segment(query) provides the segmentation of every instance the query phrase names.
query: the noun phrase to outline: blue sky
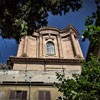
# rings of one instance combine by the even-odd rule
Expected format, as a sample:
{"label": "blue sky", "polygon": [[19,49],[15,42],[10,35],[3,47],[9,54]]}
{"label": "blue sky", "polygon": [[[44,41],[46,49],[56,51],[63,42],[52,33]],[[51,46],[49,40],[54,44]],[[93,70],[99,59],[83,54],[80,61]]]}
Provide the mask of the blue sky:
{"label": "blue sky", "polygon": [[[85,42],[82,42],[81,37],[80,39],[82,32],[82,30],[85,30],[84,22],[85,22],[86,17],[96,10],[96,7],[94,1],[96,0],[83,0],[84,2],[83,8],[82,8],[77,12],[70,12],[65,15],[61,16],[54,16],[50,13],[49,12],[48,22],[48,26],[52,26],[62,29],[66,28],[69,24],[73,25],[79,33],[80,35],[79,34],[79,39],[80,45],[82,49],[82,51],[85,57],[86,57],[86,54],[88,49],[89,43],[87,39]],[[2,39],[0,36],[0,63],[5,63],[9,57],[10,56],[16,56],[17,51],[18,47],[18,44],[16,44],[16,41],[12,39],[8,40],[10,39]]]}

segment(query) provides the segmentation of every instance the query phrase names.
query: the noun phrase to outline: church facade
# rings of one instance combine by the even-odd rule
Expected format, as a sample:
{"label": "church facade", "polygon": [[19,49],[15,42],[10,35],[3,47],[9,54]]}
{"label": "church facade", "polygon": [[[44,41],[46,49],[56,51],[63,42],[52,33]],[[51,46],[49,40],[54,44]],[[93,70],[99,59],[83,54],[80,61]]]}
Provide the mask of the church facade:
{"label": "church facade", "polygon": [[56,72],[62,74],[64,74],[66,78],[70,78],[74,77],[71,75],[75,73],[77,74],[81,74],[81,67],[80,60],[83,59],[84,59],[79,43],[78,38],[78,33],[76,29],[71,25],[69,25],[66,29],[62,30],[59,29],[54,27],[43,27],[38,30],[35,32],[34,32],[32,36],[26,36],[21,39],[18,50],[17,54],[18,55],[14,57],[10,57],[8,63],[11,67],[10,66],[10,70],[1,70],[0,73],[0,100],[56,100],[58,96],[62,96],[62,94],[58,92],[57,88],[53,87],[54,82],[59,82],[57,79]]}

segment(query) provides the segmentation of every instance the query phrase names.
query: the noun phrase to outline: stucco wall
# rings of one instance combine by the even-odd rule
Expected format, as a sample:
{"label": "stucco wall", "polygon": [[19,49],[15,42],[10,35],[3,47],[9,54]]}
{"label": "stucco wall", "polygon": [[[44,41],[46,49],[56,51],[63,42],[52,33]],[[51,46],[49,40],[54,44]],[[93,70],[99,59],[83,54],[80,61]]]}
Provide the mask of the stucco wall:
{"label": "stucco wall", "polygon": [[40,71],[51,71],[49,70],[56,71],[63,71],[61,70],[65,71],[65,75],[67,70],[67,72],[70,71],[68,72],[72,71],[75,72],[73,71],[80,72],[81,72],[81,68],[82,70],[81,65],[62,65],[64,64],[60,65],[56,64],[58,65],[49,64],[51,65],[47,64],[14,64],[14,66],[13,70],[27,70]]}

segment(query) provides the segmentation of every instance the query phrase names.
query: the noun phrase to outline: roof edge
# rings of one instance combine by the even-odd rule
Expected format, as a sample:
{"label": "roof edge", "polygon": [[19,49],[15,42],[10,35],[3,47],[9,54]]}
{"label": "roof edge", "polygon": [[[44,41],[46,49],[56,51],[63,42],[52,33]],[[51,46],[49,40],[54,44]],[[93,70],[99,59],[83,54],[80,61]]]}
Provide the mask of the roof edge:
{"label": "roof edge", "polygon": [[46,26],[42,27],[38,30],[36,31],[39,32],[45,30],[53,30],[63,33],[61,32],[65,32],[69,30],[70,29],[74,30],[77,36],[79,33],[73,25],[69,24],[66,28],[62,29],[55,27],[50,26]]}

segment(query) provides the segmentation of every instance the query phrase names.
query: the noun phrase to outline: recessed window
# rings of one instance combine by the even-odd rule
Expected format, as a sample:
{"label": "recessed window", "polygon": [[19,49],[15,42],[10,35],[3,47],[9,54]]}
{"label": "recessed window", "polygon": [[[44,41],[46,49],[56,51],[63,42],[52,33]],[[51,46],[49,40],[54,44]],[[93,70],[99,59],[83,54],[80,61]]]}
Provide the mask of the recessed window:
{"label": "recessed window", "polygon": [[39,99],[37,100],[51,100],[51,96],[50,91],[39,91],[39,96],[38,97]]}
{"label": "recessed window", "polygon": [[27,100],[27,91],[22,91],[16,90],[12,90],[10,91],[9,100]]}
{"label": "recessed window", "polygon": [[46,46],[47,50],[47,54],[50,55],[54,55],[55,54],[55,50],[54,43],[50,41],[48,42],[47,42]]}

